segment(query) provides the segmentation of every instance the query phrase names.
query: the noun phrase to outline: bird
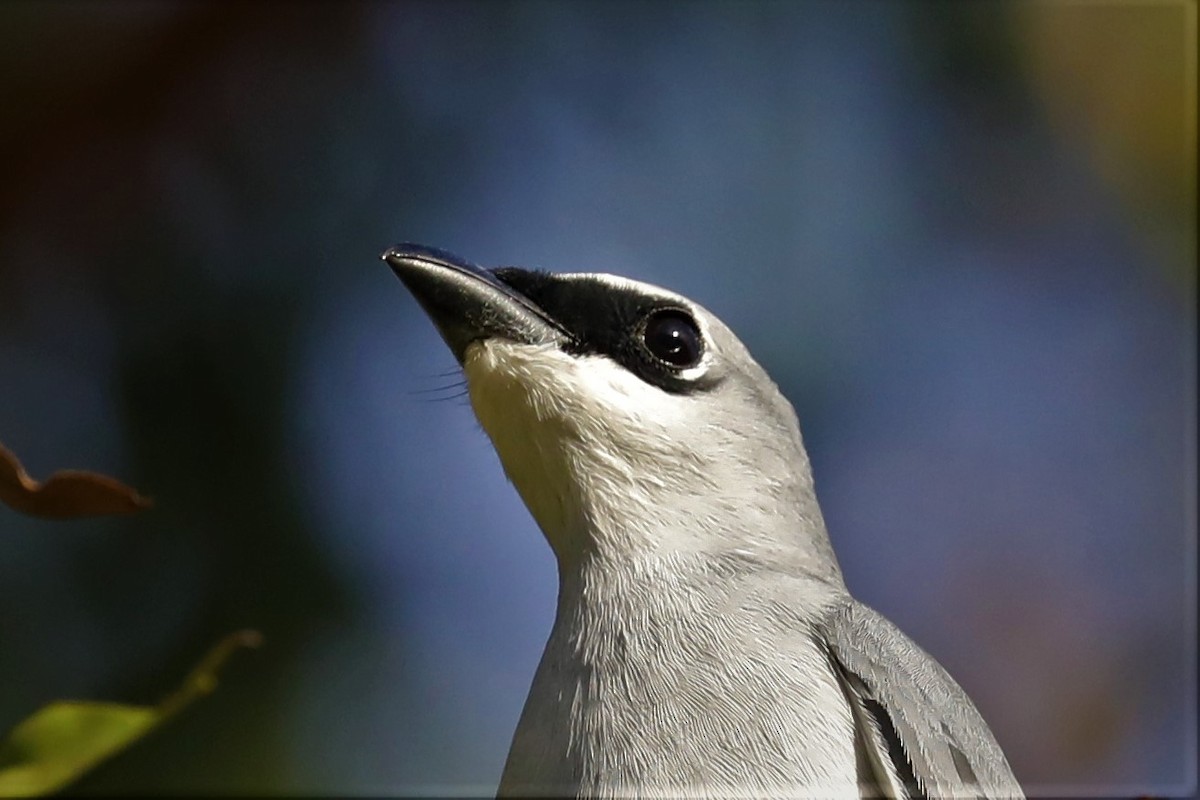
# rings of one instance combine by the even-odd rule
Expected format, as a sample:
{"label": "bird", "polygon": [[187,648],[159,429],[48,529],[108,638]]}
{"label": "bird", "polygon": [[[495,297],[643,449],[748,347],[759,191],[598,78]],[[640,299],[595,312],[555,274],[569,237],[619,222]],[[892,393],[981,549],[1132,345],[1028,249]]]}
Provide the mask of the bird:
{"label": "bird", "polygon": [[1024,797],[998,742],[967,695],[942,667],[887,619],[849,594],[823,520],[796,412],[732,330],[704,307],[667,289],[606,273],[552,272],[511,267],[485,269],[438,248],[406,243],[387,248],[382,257],[429,317],[464,372],[471,407],[503,468],[555,554],[559,584],[555,619],[530,687],[499,782],[498,796],[641,797],[882,797],[899,798]]}

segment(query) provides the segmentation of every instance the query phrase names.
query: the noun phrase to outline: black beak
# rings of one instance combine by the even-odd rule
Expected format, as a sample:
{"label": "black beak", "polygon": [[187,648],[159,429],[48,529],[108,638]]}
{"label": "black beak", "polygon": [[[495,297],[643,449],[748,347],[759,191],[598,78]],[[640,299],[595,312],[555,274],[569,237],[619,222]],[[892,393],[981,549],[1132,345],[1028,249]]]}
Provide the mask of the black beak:
{"label": "black beak", "polygon": [[556,343],[566,338],[563,329],[533,302],[497,278],[493,273],[446,252],[418,244],[402,243],[390,248],[381,255],[427,313],[458,361],[462,364],[467,346],[474,341],[497,337],[524,344]]}

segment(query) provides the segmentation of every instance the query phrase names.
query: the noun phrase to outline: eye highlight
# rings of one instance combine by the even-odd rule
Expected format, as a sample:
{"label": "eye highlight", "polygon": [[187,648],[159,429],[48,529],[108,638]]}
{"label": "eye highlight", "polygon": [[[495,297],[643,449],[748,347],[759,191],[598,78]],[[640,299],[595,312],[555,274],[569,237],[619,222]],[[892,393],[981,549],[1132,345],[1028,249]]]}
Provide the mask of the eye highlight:
{"label": "eye highlight", "polygon": [[675,368],[689,368],[698,364],[704,351],[703,339],[696,323],[686,312],[678,309],[661,309],[651,313],[646,317],[642,327],[642,343],[653,357]]}

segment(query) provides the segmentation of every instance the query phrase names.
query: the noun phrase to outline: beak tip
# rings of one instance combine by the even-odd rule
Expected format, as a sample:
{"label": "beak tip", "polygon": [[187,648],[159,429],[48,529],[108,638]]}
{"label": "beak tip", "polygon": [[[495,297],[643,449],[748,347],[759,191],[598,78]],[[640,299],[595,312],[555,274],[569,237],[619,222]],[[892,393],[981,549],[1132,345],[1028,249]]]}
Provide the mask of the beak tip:
{"label": "beak tip", "polygon": [[401,243],[388,248],[380,255],[428,314],[460,362],[466,347],[472,341],[496,336],[531,344],[561,339],[562,329],[528,299],[496,277],[494,273],[446,251],[414,243]]}
{"label": "beak tip", "polygon": [[411,242],[401,242],[388,248],[381,254],[380,258],[394,267],[413,262],[424,262],[472,272],[485,272],[485,270],[454,254],[438,248]]}

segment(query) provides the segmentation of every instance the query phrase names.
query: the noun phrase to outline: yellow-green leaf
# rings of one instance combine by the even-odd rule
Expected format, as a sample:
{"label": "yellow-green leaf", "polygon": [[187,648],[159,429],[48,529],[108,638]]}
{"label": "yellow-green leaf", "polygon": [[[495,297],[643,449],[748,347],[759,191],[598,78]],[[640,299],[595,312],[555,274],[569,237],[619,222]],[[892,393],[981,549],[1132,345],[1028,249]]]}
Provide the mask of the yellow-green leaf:
{"label": "yellow-green leaf", "polygon": [[20,723],[0,745],[0,796],[17,796],[49,793],[63,787],[92,766],[108,758],[138,739],[158,722],[161,713],[155,708],[96,702],[78,702],[64,701],[47,705]]}
{"label": "yellow-green leaf", "polygon": [[237,648],[258,646],[262,637],[255,631],[240,631],[225,638],[214,647],[184,681],[181,687],[155,706],[137,706],[103,702],[62,701],[49,704],[18,724],[0,743],[0,797],[40,795],[54,792],[70,783],[98,764],[120,752],[202,695],[213,691],[217,683],[217,671]]}

